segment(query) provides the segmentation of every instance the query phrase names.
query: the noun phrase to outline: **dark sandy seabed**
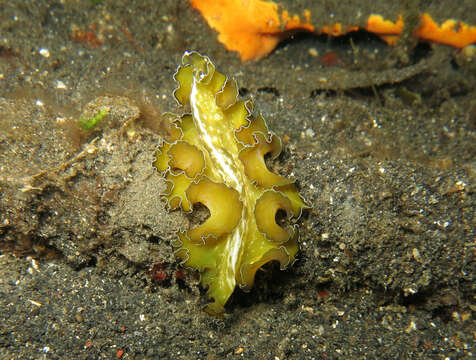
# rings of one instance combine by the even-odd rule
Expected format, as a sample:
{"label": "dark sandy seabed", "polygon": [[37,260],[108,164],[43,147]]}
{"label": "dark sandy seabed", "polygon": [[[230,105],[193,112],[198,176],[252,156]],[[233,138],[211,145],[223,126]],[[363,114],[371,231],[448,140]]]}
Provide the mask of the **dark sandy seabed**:
{"label": "dark sandy seabed", "polygon": [[[393,49],[371,34],[358,33],[338,39],[298,34],[261,61],[242,64],[236,53],[226,51],[201,16],[184,1],[77,1],[0,1],[0,359],[370,359],[457,359],[473,357],[476,328],[474,320],[476,133],[476,58],[450,47],[417,43],[406,37]],[[155,149],[163,133],[162,112],[180,112],[171,94],[175,86],[172,76],[184,51],[194,49],[210,56],[221,71],[237,78],[242,96],[253,99],[273,130],[286,141],[285,152],[272,164],[275,171],[295,178],[312,208],[300,222],[301,248],[296,264],[282,273],[274,263],[259,272],[252,292],[235,291],[221,321],[201,311],[206,300],[196,272],[182,269],[174,258],[170,243],[176,230],[186,228],[190,219],[179,212],[167,213],[159,196],[166,184],[151,166]],[[401,6],[408,20],[427,9],[439,20],[457,16],[471,24],[476,24],[476,4],[463,0],[456,10],[453,2],[428,1],[423,5]],[[375,1],[360,0],[331,12],[336,1],[292,2],[295,9],[303,5],[323,8],[321,23],[332,22],[333,16],[367,15]],[[91,117],[104,104],[112,109],[106,120],[89,133],[79,130],[77,119]],[[400,9],[394,2],[384,1],[380,11],[392,19]]]}

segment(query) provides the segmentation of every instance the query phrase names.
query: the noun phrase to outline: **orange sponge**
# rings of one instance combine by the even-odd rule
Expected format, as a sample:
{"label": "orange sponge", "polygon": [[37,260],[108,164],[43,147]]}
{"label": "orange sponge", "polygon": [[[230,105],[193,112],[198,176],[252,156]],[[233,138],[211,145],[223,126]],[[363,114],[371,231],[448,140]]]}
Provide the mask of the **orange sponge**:
{"label": "orange sponge", "polygon": [[[389,44],[395,45],[403,31],[404,23],[402,16],[398,15],[396,23],[377,14],[371,14],[368,18],[365,26],[355,25],[344,27],[340,22],[319,27],[310,23],[311,10],[303,10],[302,17],[296,14],[292,15],[272,1],[260,0],[190,0],[193,7],[199,10],[210,26],[219,32],[218,40],[229,50],[238,51],[242,61],[262,58],[274,49],[279,42],[297,31],[307,31],[327,34],[331,36],[340,36],[350,32],[362,29],[376,34]],[[419,26],[413,33],[419,39],[449,45],[460,48],[476,42],[476,26],[471,26],[463,22],[451,19],[447,20],[440,25],[435,22],[428,13],[423,13],[421,17]]]}
{"label": "orange sponge", "polygon": [[240,0],[191,0],[192,6],[199,10],[211,27],[219,32],[218,40],[226,46],[228,50],[238,51],[243,61],[261,58],[273,50],[280,41],[288,36],[285,31],[296,29],[314,31],[314,27],[308,22],[310,13],[306,11],[308,21],[302,22],[297,15],[290,17],[287,10],[278,15],[278,5],[273,2],[257,0],[244,1]]}

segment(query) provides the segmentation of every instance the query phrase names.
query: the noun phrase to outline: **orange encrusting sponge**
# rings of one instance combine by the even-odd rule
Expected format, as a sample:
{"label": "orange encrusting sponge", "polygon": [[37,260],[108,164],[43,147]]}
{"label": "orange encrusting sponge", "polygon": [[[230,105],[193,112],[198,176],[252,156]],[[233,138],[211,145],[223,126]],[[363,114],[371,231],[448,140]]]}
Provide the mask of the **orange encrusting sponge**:
{"label": "orange encrusting sponge", "polygon": [[476,42],[476,26],[470,26],[463,22],[452,19],[447,20],[439,26],[434,21],[429,14],[425,13],[421,15],[420,26],[416,29],[414,33],[417,38],[437,42],[443,44],[449,45],[454,47],[461,48]]}
{"label": "orange encrusting sponge", "polygon": [[296,15],[290,17],[287,11],[283,11],[279,17],[278,10],[278,5],[273,2],[266,1],[202,0],[191,0],[192,6],[199,10],[211,27],[219,32],[218,40],[222,43],[230,50],[237,51],[240,55],[243,61],[263,57],[273,50],[280,41],[288,36],[284,31],[297,29],[310,31],[314,31],[314,27],[309,22],[309,12],[305,22],[301,22],[300,18]]}
{"label": "orange encrusting sponge", "polygon": [[[311,11],[303,10],[302,19],[298,14],[291,15],[272,1],[260,0],[190,0],[193,7],[199,10],[210,26],[219,32],[218,40],[225,45],[228,50],[237,51],[240,55],[242,61],[262,58],[274,49],[280,41],[299,31],[306,31],[326,34],[332,36],[339,36],[361,29],[374,33],[391,45],[395,45],[403,32],[404,22],[402,16],[398,15],[396,22],[386,19],[377,14],[371,14],[367,19],[365,26],[355,25],[344,27],[340,22],[319,27],[310,23]],[[435,42],[461,48],[476,42],[476,26],[471,26],[463,22],[452,19],[446,20],[439,26],[428,13],[422,13],[420,20],[420,24],[413,32],[414,36],[422,40]]]}

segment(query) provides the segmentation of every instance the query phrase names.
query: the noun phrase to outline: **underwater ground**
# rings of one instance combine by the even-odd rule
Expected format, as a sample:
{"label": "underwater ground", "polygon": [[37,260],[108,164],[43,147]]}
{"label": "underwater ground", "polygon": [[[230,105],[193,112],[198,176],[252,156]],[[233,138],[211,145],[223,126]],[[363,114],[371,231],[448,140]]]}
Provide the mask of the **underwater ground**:
{"label": "underwater ground", "polygon": [[[463,51],[447,46],[415,42],[411,36],[404,36],[395,48],[363,31],[339,38],[296,33],[261,61],[244,62],[218,42],[216,33],[187,1],[0,1],[0,359],[410,359],[472,359],[476,334],[475,305],[476,55],[473,47]],[[164,134],[165,112],[181,112],[171,94],[176,85],[172,77],[185,50],[196,50],[211,57],[220,71],[236,78],[243,98],[252,98],[273,131],[283,139],[285,151],[272,165],[274,171],[293,178],[312,207],[300,222],[300,252],[294,265],[283,272],[272,262],[258,272],[252,292],[234,291],[222,320],[201,311],[207,300],[196,272],[181,268],[171,246],[176,230],[187,228],[191,219],[178,211],[168,213],[160,197],[166,183],[151,165],[157,145]],[[476,6],[473,1],[451,2],[430,1],[421,6],[400,6],[389,0],[388,11],[403,11],[407,19],[430,10],[438,20],[456,17],[476,26]],[[343,6],[342,13],[364,15],[374,1],[360,0]],[[314,1],[329,8],[322,18],[332,21],[334,1]],[[97,110],[106,106],[111,111],[102,119]],[[293,12],[301,3],[293,2]]]}

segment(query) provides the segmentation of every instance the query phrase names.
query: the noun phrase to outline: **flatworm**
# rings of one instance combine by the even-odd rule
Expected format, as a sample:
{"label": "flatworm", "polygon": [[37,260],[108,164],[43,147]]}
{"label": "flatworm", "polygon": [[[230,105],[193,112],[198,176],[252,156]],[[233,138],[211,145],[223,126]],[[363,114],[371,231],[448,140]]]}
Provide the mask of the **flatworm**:
{"label": "flatworm", "polygon": [[[274,260],[279,261],[282,270],[292,263],[298,250],[298,231],[295,223],[307,206],[293,182],[269,170],[264,159],[267,155],[274,159],[281,153],[282,143],[278,136],[270,131],[263,117],[254,111],[252,101],[238,101],[238,88],[236,82],[217,71],[210,59],[195,52],[186,52],[174,77],[179,86],[173,93],[180,105],[190,104],[191,113],[181,116],[169,115],[171,120],[168,139],[159,145],[154,166],[167,179],[168,187],[165,196],[169,210],[179,209],[191,213],[199,203],[209,210],[209,217],[201,224],[179,233],[176,254],[186,266],[196,269],[201,272],[201,282],[207,289],[207,295],[214,300],[206,306],[206,311],[212,314],[222,314],[227,301],[237,285],[248,291],[253,284],[256,271],[266,263]],[[286,214],[286,225],[276,221],[278,213]]]}

